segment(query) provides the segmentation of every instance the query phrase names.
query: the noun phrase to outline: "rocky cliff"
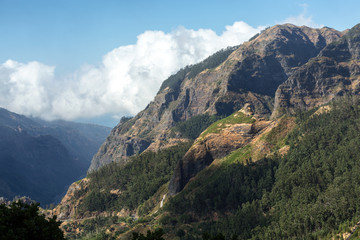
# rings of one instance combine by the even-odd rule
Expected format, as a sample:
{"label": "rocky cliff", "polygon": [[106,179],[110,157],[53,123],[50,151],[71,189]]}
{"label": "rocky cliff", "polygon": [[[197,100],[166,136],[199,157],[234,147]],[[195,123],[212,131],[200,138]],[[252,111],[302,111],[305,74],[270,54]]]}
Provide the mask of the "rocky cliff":
{"label": "rocky cliff", "polygon": [[343,37],[325,47],[319,54],[297,70],[288,80],[281,84],[276,92],[275,107],[273,118],[285,113],[293,113],[299,110],[309,109],[326,103],[339,96],[358,94],[360,90],[360,56],[360,23],[347,32]]}
{"label": "rocky cliff", "polygon": [[263,119],[255,118],[249,104],[246,104],[243,109],[222,120],[217,121],[202,133],[185,155],[178,163],[176,167],[172,178],[169,185],[169,194],[172,195],[181,191],[192,177],[209,165],[216,159],[220,159],[228,155],[232,152],[247,145],[255,139],[266,130],[271,129],[274,125],[271,121],[267,121]]}
{"label": "rocky cliff", "polygon": [[129,156],[140,153],[146,150],[155,150],[173,145],[181,141],[187,141],[180,134],[171,134],[171,128],[178,123],[204,113],[222,115],[229,115],[243,107],[245,103],[250,103],[256,115],[267,117],[272,113],[275,92],[279,85],[286,81],[294,72],[311,58],[317,56],[322,49],[330,43],[340,38],[342,33],[330,28],[315,29],[287,24],[271,27],[249,41],[237,47],[231,48],[218,52],[201,63],[187,67],[166,80],[152,102],[141,112],[131,119],[123,119],[112,131],[93,159],[89,171],[95,170],[111,162],[126,162]]}

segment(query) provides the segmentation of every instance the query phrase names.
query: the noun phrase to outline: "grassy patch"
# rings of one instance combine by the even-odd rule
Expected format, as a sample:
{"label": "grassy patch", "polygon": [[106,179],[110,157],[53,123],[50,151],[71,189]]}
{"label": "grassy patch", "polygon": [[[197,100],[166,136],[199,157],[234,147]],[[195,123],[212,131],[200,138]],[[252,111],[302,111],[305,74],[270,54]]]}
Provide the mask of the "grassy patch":
{"label": "grassy patch", "polygon": [[267,134],[261,137],[264,140],[271,145],[272,149],[273,149],[277,150],[286,145],[288,134],[292,131],[296,124],[295,122],[295,118],[286,116],[286,117],[281,118],[279,124],[275,127]]}
{"label": "grassy patch", "polygon": [[252,152],[252,148],[250,144],[242,148],[240,148],[232,152],[227,156],[224,158],[223,163],[224,164],[226,165],[231,164],[236,162],[240,163],[244,163],[246,160],[251,158]]}
{"label": "grassy patch", "polygon": [[195,140],[201,133],[202,132],[210,125],[221,118],[220,116],[212,115],[206,114],[208,113],[196,116],[195,116],[186,121],[178,123],[175,127],[172,128],[173,131],[180,132],[182,136],[191,139]]}
{"label": "grassy patch", "polygon": [[222,132],[220,131],[228,126],[226,125],[230,125],[244,123],[251,123],[255,122],[255,119],[251,117],[253,116],[248,116],[243,113],[238,111],[227,117],[223,119],[217,121],[209,126],[200,136],[200,138],[204,138],[206,136],[211,133],[217,133]]}

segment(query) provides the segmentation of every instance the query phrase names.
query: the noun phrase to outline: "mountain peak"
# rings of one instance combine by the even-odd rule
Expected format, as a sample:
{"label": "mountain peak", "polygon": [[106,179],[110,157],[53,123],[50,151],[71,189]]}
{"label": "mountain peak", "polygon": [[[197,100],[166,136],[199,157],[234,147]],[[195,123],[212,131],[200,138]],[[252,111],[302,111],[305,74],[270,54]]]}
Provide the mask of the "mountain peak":
{"label": "mountain peak", "polygon": [[344,34],[332,28],[325,27],[318,29],[311,28],[306,26],[298,26],[291,24],[284,24],[280,25],[276,25],[265,30],[256,38],[255,42],[274,41],[280,39],[286,39],[286,38],[290,39],[299,38],[300,41],[309,41],[313,43],[316,47],[322,48],[326,45],[341,37]]}
{"label": "mountain peak", "polygon": [[293,74],[296,69],[307,62],[310,58],[314,57],[330,42],[339,38],[342,33],[329,28],[313,29],[305,26],[301,27],[289,24],[275,26],[267,29],[249,41],[235,48],[229,48],[214,54],[202,62],[185,68],[167,79],[154,99],[147,107],[133,118],[116,126],[108,138],[93,159],[89,171],[95,170],[102,166],[114,161],[119,162],[127,161],[128,157],[148,150],[155,151],[188,140],[179,133],[175,133],[171,130],[177,124],[188,120],[195,116],[206,114],[212,115],[227,116],[240,109],[247,103],[251,104],[254,108],[254,113],[264,117],[270,117],[276,89]]}
{"label": "mountain peak", "polygon": [[275,109],[272,116],[275,117],[284,112],[294,113],[298,109],[309,109],[326,103],[339,96],[357,94],[360,92],[359,78],[360,70],[359,59],[360,61],[360,23],[347,32],[340,38],[327,45],[320,53],[298,69],[289,79],[279,86],[276,93],[275,102]]}

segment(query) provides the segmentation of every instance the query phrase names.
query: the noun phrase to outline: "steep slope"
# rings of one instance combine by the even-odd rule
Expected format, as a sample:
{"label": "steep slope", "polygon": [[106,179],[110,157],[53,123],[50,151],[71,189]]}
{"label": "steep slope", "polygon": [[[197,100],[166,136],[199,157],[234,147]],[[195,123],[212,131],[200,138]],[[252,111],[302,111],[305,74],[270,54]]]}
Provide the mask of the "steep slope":
{"label": "steep slope", "polygon": [[311,58],[316,56],[326,45],[339,38],[342,34],[330,28],[314,29],[287,24],[285,25],[278,25],[268,29],[258,36],[240,46],[221,51],[210,57],[203,62],[183,69],[166,80],[153,101],[141,112],[132,119],[123,119],[113,130],[92,161],[89,171],[93,171],[111,162],[126,162],[129,156],[140,153],[146,150],[157,150],[185,140],[180,134],[174,135],[171,130],[177,123],[185,121],[194,116],[206,113],[213,115],[229,115],[243,107],[245,103],[249,103],[253,106],[255,114],[266,117],[270,115],[273,107],[273,100],[277,87],[293,74],[295,70]]}
{"label": "steep slope", "polygon": [[81,171],[81,167],[74,160],[60,141],[49,135],[43,135],[36,137],[30,135],[23,131],[19,131],[1,126],[0,129],[0,183],[0,195],[11,199],[18,195],[24,196],[28,196],[33,199],[44,204],[48,204],[55,201],[55,197],[64,191],[64,187],[76,179]]}
{"label": "steep slope", "polygon": [[0,173],[0,196],[11,199],[18,195],[22,196],[26,195],[43,204],[49,204],[59,201],[67,186],[85,174],[90,162],[92,156],[105,138],[110,128],[98,126],[59,121],[57,122],[47,122],[30,118],[10,112],[4,109],[0,109]]}
{"label": "steep slope", "polygon": [[[284,141],[287,135],[294,127],[294,118],[282,118],[275,121],[270,121],[255,117],[253,113],[244,109],[214,123],[201,134],[191,147],[182,144],[162,150],[156,153],[148,151],[134,157],[126,163],[122,164],[113,163],[89,174],[87,178],[72,184],[67,194],[53,212],[59,219],[64,221],[63,228],[71,239],[82,237],[89,233],[87,229],[96,227],[98,235],[103,238],[121,234],[119,239],[129,239],[132,231],[146,231],[150,225],[157,226],[159,221],[167,228],[167,223],[171,224],[166,215],[162,215],[164,209],[174,211],[179,214],[173,219],[178,218],[186,222],[195,217],[192,221],[197,221],[201,211],[207,212],[208,203],[221,206],[228,202],[222,200],[228,195],[218,196],[210,200],[214,190],[224,193],[233,186],[227,182],[234,178],[237,184],[244,179],[248,179],[245,172],[237,172],[239,167],[233,168],[234,165],[247,164],[253,168],[260,165],[260,169],[250,170],[255,174],[273,172],[274,162],[263,162],[264,158],[271,156],[276,152],[284,154],[287,150]],[[187,174],[181,176],[181,184],[186,185],[178,195],[170,196],[172,189],[168,185],[173,170],[178,171],[178,165],[175,169],[176,162],[188,170]],[[249,190],[249,181],[245,181],[242,188],[237,189],[237,194],[245,189]],[[262,188],[251,187],[253,192],[261,196]],[[231,208],[237,208],[236,196],[232,196]],[[204,195],[208,196],[207,205],[201,201],[195,202]],[[182,199],[185,195],[187,199],[196,198],[190,203],[186,200]],[[175,239],[172,233],[164,239]],[[217,209],[220,215],[224,209]],[[208,159],[204,159],[203,156],[212,156]],[[252,165],[258,160],[259,164]],[[192,177],[191,182],[186,181]],[[246,196],[247,192],[240,196]],[[182,213],[186,208],[186,214]],[[245,169],[250,169],[248,165]],[[190,158],[191,163],[187,162]],[[143,177],[147,175],[152,177]],[[264,180],[269,177],[265,176]]]}
{"label": "steep slope", "polygon": [[[360,205],[358,199],[360,192],[358,185],[360,180],[359,141],[359,97],[340,98],[323,108],[301,113],[292,128],[285,128],[291,130],[289,134],[283,135],[284,125],[280,124],[259,139],[269,143],[274,141],[280,143],[279,147],[287,144],[287,152],[279,151],[283,155],[273,154],[268,154],[256,161],[244,161],[255,155],[249,151],[253,146],[246,146],[235,151],[224,158],[216,160],[209,166],[196,175],[185,187],[181,192],[169,199],[165,205],[162,217],[158,220],[167,233],[168,239],[201,239],[202,233],[207,232],[213,235],[223,233],[230,240],[234,235],[241,239],[337,239],[351,227],[356,225],[359,221]],[[284,117],[283,124],[294,118]]]}
{"label": "steep slope", "polygon": [[218,121],[213,124],[199,136],[191,148],[177,164],[172,178],[169,185],[169,194],[173,195],[181,191],[192,177],[196,176],[196,174],[209,165],[216,159],[220,159],[226,156],[230,153],[249,144],[254,139],[270,126],[273,127],[270,121],[258,120],[254,117],[251,111],[248,111],[249,105],[228,117]]}
{"label": "steep slope", "polygon": [[328,102],[339,96],[358,94],[360,90],[360,23],[351,29],[340,39],[330,44],[321,51],[318,56],[312,59],[296,71],[287,81],[280,85],[276,92],[275,107],[273,118],[285,113],[294,113],[299,110],[310,109]]}
{"label": "steep slope", "polygon": [[109,134],[112,128],[91,124],[79,123],[59,120],[50,122],[37,119],[32,119],[41,125],[41,129],[38,130],[33,133],[35,135],[49,135],[53,136],[62,142],[73,158],[82,166],[81,169],[82,175],[85,175],[88,168],[91,162],[92,157],[94,156],[101,145]]}
{"label": "steep slope", "polygon": [[[113,163],[91,173],[85,178],[72,184],[61,202],[50,214],[56,214],[59,220],[64,221],[63,226],[67,236],[72,239],[76,239],[91,234],[91,230],[97,229],[97,233],[103,233],[107,227],[111,233],[128,231],[134,224],[139,216],[143,216],[147,214],[155,208],[158,208],[158,199],[164,195],[167,191],[167,185],[171,177],[176,164],[184,155],[191,145],[190,143],[185,143],[155,152],[145,152],[140,155],[131,157],[131,161],[125,164]],[[97,239],[107,239],[103,236]]]}
{"label": "steep slope", "polygon": [[[160,226],[165,230],[165,239],[200,239],[204,231],[214,235],[222,232],[229,240],[234,234],[244,239],[328,239],[341,233],[359,221],[359,158],[357,154],[359,146],[359,98],[342,98],[320,108],[305,112],[301,110],[326,103],[328,99],[323,97],[331,90],[354,94],[357,87],[359,51],[357,25],[345,35],[329,28],[315,29],[290,25],[282,25],[270,28],[241,46],[221,51],[200,64],[184,68],[164,82],[157,96],[143,111],[133,118],[123,118],[94,158],[87,178],[73,184],[64,200],[54,211],[64,219],[63,229],[73,238],[84,236],[129,239],[132,231],[141,232]],[[175,155],[170,152],[180,146],[168,147],[195,137],[199,136],[189,150],[183,149]],[[305,102],[296,118],[285,114],[297,112],[296,100],[304,97]],[[287,92],[279,97],[278,92],[285,92],[287,84],[292,81],[296,82],[297,91]],[[268,120],[276,91],[276,104],[274,118]],[[283,99],[295,99],[289,104],[278,104]],[[338,84],[349,79],[353,85]],[[332,97],[337,99],[344,94],[340,92]],[[189,134],[188,129],[196,129],[196,134]],[[203,129],[201,123],[209,127],[199,135]],[[343,68],[352,74],[343,74]],[[157,158],[165,153],[166,158]]]}

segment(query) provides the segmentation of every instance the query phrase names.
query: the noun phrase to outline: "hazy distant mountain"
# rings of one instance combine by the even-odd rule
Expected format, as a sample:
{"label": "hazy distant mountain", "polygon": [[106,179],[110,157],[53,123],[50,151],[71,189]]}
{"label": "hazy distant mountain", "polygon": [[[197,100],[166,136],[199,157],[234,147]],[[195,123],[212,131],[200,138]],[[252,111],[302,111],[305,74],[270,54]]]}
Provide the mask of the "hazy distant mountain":
{"label": "hazy distant mountain", "polygon": [[4,109],[0,109],[0,195],[11,199],[16,196],[28,196],[42,204],[46,204],[59,201],[66,188],[69,184],[85,175],[92,156],[106,138],[110,130],[109,128],[90,124],[84,124],[61,121],[48,122],[30,118],[10,112]]}

